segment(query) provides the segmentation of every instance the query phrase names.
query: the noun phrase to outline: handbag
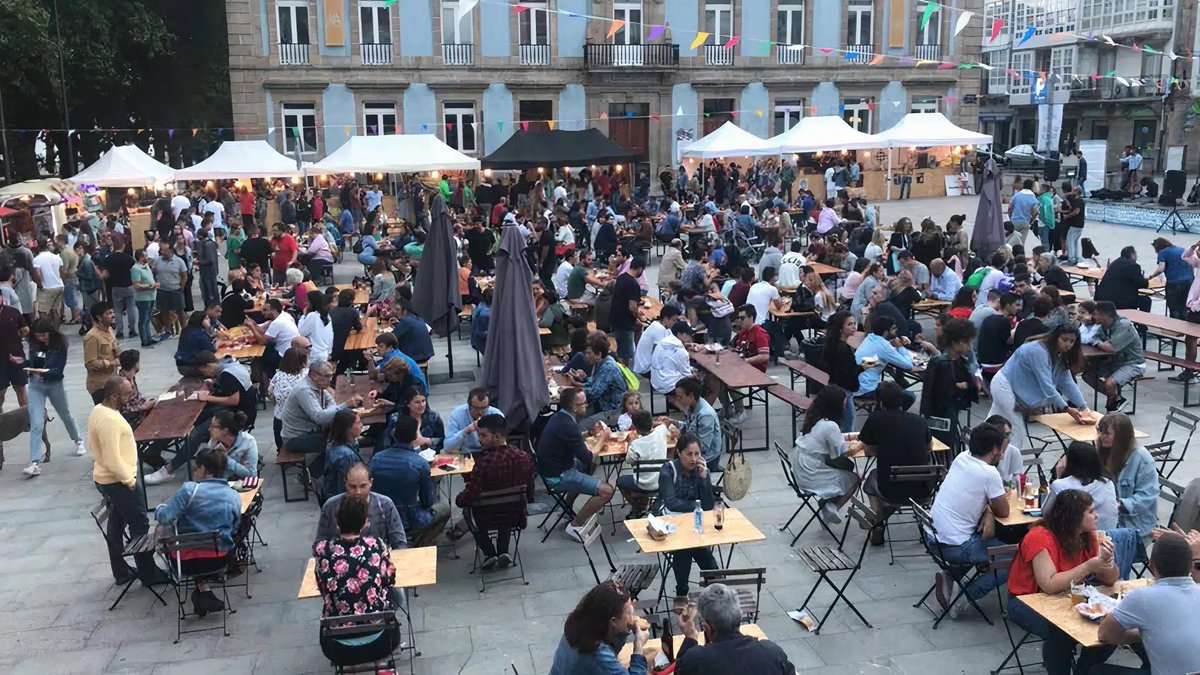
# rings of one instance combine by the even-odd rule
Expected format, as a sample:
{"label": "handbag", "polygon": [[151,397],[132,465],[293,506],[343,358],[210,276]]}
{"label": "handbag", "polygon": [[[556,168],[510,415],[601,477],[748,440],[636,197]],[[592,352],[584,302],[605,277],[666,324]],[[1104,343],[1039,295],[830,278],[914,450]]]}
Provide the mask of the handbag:
{"label": "handbag", "polygon": [[844,455],[834,458],[825,458],[824,462],[828,466],[832,468],[844,471],[855,472],[855,466],[852,459]]}
{"label": "handbag", "polygon": [[731,458],[723,473],[723,493],[726,499],[732,501],[738,501],[742,499],[748,494],[752,481],[752,468],[745,458],[744,454],[737,454]]}

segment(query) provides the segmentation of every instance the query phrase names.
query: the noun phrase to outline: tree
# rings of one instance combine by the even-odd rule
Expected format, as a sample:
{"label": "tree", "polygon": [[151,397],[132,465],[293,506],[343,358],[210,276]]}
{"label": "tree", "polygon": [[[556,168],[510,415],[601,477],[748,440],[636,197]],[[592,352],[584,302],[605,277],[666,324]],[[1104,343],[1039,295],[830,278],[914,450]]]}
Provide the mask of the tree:
{"label": "tree", "polygon": [[[70,176],[114,144],[133,142],[147,150],[152,145],[179,166],[185,158],[205,154],[219,135],[214,130],[192,136],[192,128],[213,129],[230,127],[227,37],[222,0],[201,0],[184,4],[171,0],[0,0],[0,63],[5,64],[4,97],[7,128],[28,130],[8,133],[14,177],[24,179],[38,175],[34,148],[39,136],[46,145],[45,169]],[[70,161],[55,161],[68,148],[62,102],[63,84],[70,120],[75,169]],[[166,130],[173,128],[178,131],[170,138]]]}

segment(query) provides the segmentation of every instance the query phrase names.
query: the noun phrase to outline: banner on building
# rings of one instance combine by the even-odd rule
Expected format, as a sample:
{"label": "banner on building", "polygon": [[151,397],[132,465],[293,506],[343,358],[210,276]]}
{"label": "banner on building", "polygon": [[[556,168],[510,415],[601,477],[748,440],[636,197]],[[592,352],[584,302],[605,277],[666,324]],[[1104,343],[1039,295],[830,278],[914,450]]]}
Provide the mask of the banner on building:
{"label": "banner on building", "polygon": [[1037,151],[1044,153],[1058,151],[1063,119],[1063,104],[1043,104],[1038,107],[1038,118]]}
{"label": "banner on building", "polygon": [[345,18],[343,14],[343,0],[322,0],[322,10],[324,19],[325,35],[325,47],[342,47],[346,45],[345,26]]}

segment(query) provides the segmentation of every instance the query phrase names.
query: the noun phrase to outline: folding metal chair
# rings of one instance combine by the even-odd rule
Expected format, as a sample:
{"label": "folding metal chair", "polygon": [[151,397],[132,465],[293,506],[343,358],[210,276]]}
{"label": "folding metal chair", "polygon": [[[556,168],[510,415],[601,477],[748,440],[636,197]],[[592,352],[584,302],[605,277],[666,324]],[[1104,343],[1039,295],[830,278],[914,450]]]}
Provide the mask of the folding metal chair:
{"label": "folding metal chair", "polygon": [[[599,521],[599,513],[591,517],[581,528],[582,541],[581,545],[587,558],[595,580],[597,584],[609,580],[621,582],[635,602],[639,593],[652,585],[657,575],[657,566],[653,564],[615,564],[602,532]],[[592,554],[597,542],[602,550],[609,568],[609,574],[605,579],[601,579]]]}
{"label": "folding metal chair", "polygon": [[187,610],[188,590],[197,589],[198,582],[203,582],[210,586],[220,586],[224,607],[220,612],[222,633],[228,638],[227,615],[236,612],[231,607],[225,582],[225,572],[223,568],[216,571],[197,574],[183,572],[181,555],[184,551],[205,552],[215,558],[219,555],[218,533],[214,531],[169,536],[160,538],[158,544],[159,551],[165,562],[178,605],[177,620],[177,636],[174,643],[178,644],[182,634],[187,633],[215,630],[217,626],[182,631],[182,622],[190,616],[198,616]]}
{"label": "folding metal chair", "polygon": [[842,541],[824,520],[819,517],[819,512],[816,502],[820,500],[815,494],[802,490],[795,481],[792,463],[786,452],[777,441],[773,441],[773,445],[778,456],[787,483],[793,490],[800,502],[798,507],[786,523],[779,527],[779,531],[789,530],[791,524],[806,508],[812,514],[808,519],[803,527],[794,537],[788,546],[794,546],[798,540],[813,522],[817,521],[824,530],[841,546]]}
{"label": "folding metal chair", "polygon": [[[889,473],[891,483],[927,484],[930,488],[928,493],[929,497],[923,502],[922,506],[928,506],[931,502],[938,486],[944,478],[947,472],[946,466],[939,464],[913,465],[892,466]],[[894,552],[893,545],[895,541],[891,535],[892,519],[898,515],[912,515],[908,503],[898,504],[888,502],[880,498],[888,508],[893,510],[883,521],[884,535],[888,543],[890,559],[889,565],[893,565],[897,557],[919,557],[920,554],[904,554],[897,556]],[[918,526],[918,539],[900,541],[920,542],[921,535]],[[914,516],[912,523],[917,524]]]}
{"label": "folding metal chair", "polygon": [[[477,522],[479,516],[502,507],[518,506],[524,509],[526,502],[526,486],[519,485],[507,488],[480,493],[468,509],[464,509],[464,520],[473,535],[481,530]],[[519,550],[520,539],[523,528],[514,525],[501,527],[488,527],[482,531],[492,540],[494,547],[499,533],[504,529],[508,530],[512,561],[522,583],[528,585],[523,572],[523,566]],[[483,560],[481,551],[476,543],[470,575],[479,572],[480,588],[481,593],[486,590],[486,576],[488,571],[481,568]],[[512,581],[517,577],[509,577],[505,579],[496,579],[493,581]]]}
{"label": "folding metal chair", "polygon": [[1023,666],[1020,661],[1019,654],[1020,647],[1028,643],[1041,642],[1040,638],[1026,631],[1020,640],[1014,640],[1012,629],[1007,613],[1007,605],[1005,601],[1003,587],[998,578],[999,572],[1010,569],[1020,545],[1005,545],[987,549],[989,572],[997,577],[996,595],[1011,650],[1002,662],[999,667],[991,671],[992,675],[1011,669],[1007,664],[1011,660],[1016,661],[1016,668],[1024,675]]}
{"label": "folding metal chair", "polygon": [[335,668],[335,673],[384,672],[394,672],[396,668],[394,652],[400,645],[400,630],[399,621],[394,612],[377,612],[361,615],[326,617],[321,619],[319,637],[323,652]]}
{"label": "folding metal chair", "polygon": [[[1151,453],[1158,465],[1158,473],[1164,478],[1170,478],[1184,460],[1193,437],[1200,424],[1200,417],[1175,406],[1171,406],[1168,411],[1164,428],[1159,442],[1145,445],[1146,449]],[[1172,425],[1180,426],[1185,434],[1180,445],[1178,438],[1166,440]],[[1180,449],[1175,453],[1177,445]]]}
{"label": "folding metal chair", "polygon": [[[843,601],[868,628],[874,628],[845,594],[845,590],[861,567],[870,539],[870,533],[882,525],[877,522],[876,514],[866,505],[857,499],[852,498],[842,538],[843,542],[848,533],[851,522],[855,522],[868,531],[863,541],[857,561],[850,557],[842,551],[841,547],[810,547],[795,549],[803,562],[814,572],[818,574],[818,581],[799,607],[805,610],[810,600],[823,583],[828,584],[835,594],[835,598],[819,622],[814,633],[819,634],[821,628],[836,606],[839,600]],[[840,588],[830,577],[830,573],[849,572]]]}
{"label": "folding metal chair", "polygon": [[[937,629],[941,621],[948,615],[950,610],[959,599],[964,598],[975,608],[988,624],[992,626],[992,622],[976,601],[967,596],[966,589],[974,580],[986,572],[974,564],[952,562],[946,558],[928,510],[911,499],[910,504],[918,524],[918,531],[927,552],[941,571],[948,575],[958,590],[947,607],[939,613],[930,608],[937,618],[933,625],[933,630]],[[918,607],[925,605],[926,600],[936,589],[935,582],[913,606]]]}
{"label": "folding metal chair", "polygon": [[[700,587],[704,588],[714,583],[719,583],[732,587],[738,596],[743,619],[743,623],[756,623],[759,615],[761,592],[765,582],[765,567],[751,568],[700,570]],[[692,599],[699,597],[699,592],[694,592],[688,596]]]}
{"label": "folding metal chair", "polygon": [[[569,524],[577,515],[566,501],[565,495],[557,491],[550,486],[539,470],[538,476],[546,492],[553,499],[554,504],[539,524],[539,529],[544,529],[545,533],[540,541],[544,543],[549,536],[564,520]],[[545,527],[552,517],[557,515],[549,528]],[[536,464],[536,452],[533,456]]]}
{"label": "folding metal chair", "polygon": [[662,466],[670,460],[635,460],[630,463],[631,472],[635,479],[634,487],[630,492],[649,501],[647,508],[651,505],[658,494],[657,488],[650,490],[640,488],[637,481],[644,476],[652,476],[657,477],[661,472]]}
{"label": "folding metal chair", "polygon": [[[151,529],[147,534],[131,540],[125,530],[122,534],[122,558],[129,558],[142,553],[153,552],[157,542],[155,537],[156,531]],[[102,497],[98,505],[89,512],[107,542],[109,537],[107,530],[108,520],[111,516],[114,508],[107,498]],[[124,586],[118,596],[109,608],[111,612],[117,606],[133,585],[139,581],[135,573]],[[160,603],[166,606],[166,602],[162,595],[152,587],[147,587]]]}

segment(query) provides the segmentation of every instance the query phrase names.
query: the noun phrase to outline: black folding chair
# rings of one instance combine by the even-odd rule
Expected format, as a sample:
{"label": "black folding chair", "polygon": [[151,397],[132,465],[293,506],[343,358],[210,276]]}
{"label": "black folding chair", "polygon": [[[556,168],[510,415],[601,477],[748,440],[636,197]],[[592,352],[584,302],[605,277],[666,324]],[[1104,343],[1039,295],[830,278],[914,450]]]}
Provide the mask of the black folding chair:
{"label": "black folding chair", "polygon": [[1003,584],[999,583],[998,575],[1001,571],[1010,569],[1020,545],[1005,545],[987,549],[989,572],[996,576],[996,597],[1001,610],[1001,614],[1011,649],[998,668],[991,671],[995,675],[1005,670],[1010,670],[1014,667],[1007,665],[1010,660],[1015,661],[1017,669],[1024,675],[1023,666],[1020,661],[1019,652],[1020,647],[1026,644],[1031,644],[1042,641],[1038,637],[1026,631],[1020,640],[1014,640],[1012,626],[1007,613],[1007,605],[1004,598]]}
{"label": "black folding chair", "polygon": [[[1175,406],[1171,406],[1168,411],[1164,428],[1159,442],[1145,445],[1147,449],[1155,459],[1160,476],[1169,479],[1184,460],[1193,437],[1200,424],[1200,417]],[[1173,425],[1180,427],[1184,433],[1181,444],[1178,439],[1166,439]]]}
{"label": "black folding chair", "polygon": [[369,614],[326,617],[321,619],[319,637],[323,654],[328,658],[338,674],[349,673],[392,671],[396,669],[394,653],[401,643],[399,621],[393,612],[378,612]]}
{"label": "black folding chair", "polygon": [[651,505],[658,494],[657,485],[657,480],[655,480],[656,487],[651,490],[644,489],[638,486],[638,480],[645,476],[652,476],[656,478],[661,472],[662,466],[670,460],[635,460],[630,463],[631,472],[635,479],[634,488],[628,491],[639,497],[648,500],[647,508]]}
{"label": "black folding chair", "polygon": [[802,490],[795,481],[792,463],[786,452],[777,441],[773,441],[773,445],[779,458],[786,481],[793,490],[800,502],[798,507],[786,523],[779,527],[779,531],[789,530],[791,524],[806,508],[811,514],[803,528],[796,534],[789,545],[793,546],[815,520],[841,547],[842,541],[824,520],[819,517],[819,512],[816,502],[820,500],[815,494]]}
{"label": "black folding chair", "polygon": [[[635,602],[640,592],[652,585],[657,575],[657,568],[655,564],[615,564],[602,532],[599,521],[599,514],[595,514],[581,527],[582,546],[597,585],[605,580],[620,581]],[[609,575],[602,580],[592,554],[597,542],[602,550],[609,568]]]}
{"label": "black folding chair", "polygon": [[[894,483],[925,484],[929,486],[928,496],[921,504],[927,507],[932,502],[933,496],[947,472],[947,466],[939,464],[915,465],[892,466],[889,473],[890,481]],[[903,554],[896,556],[893,545],[896,541],[891,535],[892,519],[898,515],[912,515],[908,503],[898,504],[888,502],[880,498],[891,512],[883,521],[884,535],[888,543],[890,559],[889,565],[893,565],[896,558],[919,557],[921,554]],[[918,527],[917,538],[912,540],[900,540],[906,542],[920,542],[921,535]],[[910,522],[916,524],[915,518]]]}
{"label": "black folding chair", "polygon": [[[126,559],[142,553],[153,552],[157,543],[155,529],[135,539],[131,539],[125,530],[122,534],[122,557]],[[107,542],[108,538],[107,525],[114,508],[106,497],[102,497],[100,503],[89,512]],[[118,596],[109,608],[111,612],[117,606],[133,585],[139,581],[135,573],[124,586]],[[152,587],[147,587],[150,591],[163,606],[168,605],[161,594]]]}
{"label": "black folding chair", "polygon": [[[566,501],[564,494],[551,487],[539,470],[538,475],[544,489],[555,503],[538,525],[539,529],[544,529],[545,533],[540,541],[544,543],[550,535],[564,520],[569,523],[576,517],[576,513]],[[550,521],[551,517],[555,517],[550,527],[546,528],[546,524]],[[536,465],[536,452],[533,456]]]}
{"label": "black folding chair", "polygon": [[[528,585],[523,572],[523,567],[519,551],[520,537],[523,529],[515,524],[498,527],[488,527],[482,530],[478,523],[479,516],[504,507],[512,508],[518,506],[524,509],[526,502],[526,486],[520,485],[481,493],[468,509],[464,509],[464,519],[469,529],[473,534],[482,531],[492,540],[494,546],[501,530],[508,530],[512,561],[522,583]],[[481,593],[486,590],[486,576],[488,571],[481,568],[483,560],[481,551],[476,543],[470,575],[479,572],[480,588]],[[493,582],[515,580],[517,576],[504,579],[494,579]]]}
{"label": "black folding chair", "polygon": [[[987,572],[978,565],[953,562],[947,559],[928,510],[911,499],[910,504],[918,524],[918,531],[927,552],[939,569],[949,577],[958,590],[945,609],[939,613],[931,608],[936,617],[933,627],[935,631],[958,600],[964,597],[975,608],[988,624],[992,626],[992,621],[977,603],[966,594],[967,587],[977,578]],[[928,597],[936,591],[936,582],[925,593],[913,607],[919,607],[925,604]]]}
{"label": "black folding chair", "polygon": [[[756,623],[759,615],[761,592],[765,582],[765,567],[751,568],[700,570],[700,587],[704,588],[715,583],[720,583],[730,587],[737,593],[744,623]],[[700,592],[692,592],[690,599],[698,598]]]}
{"label": "black folding chair", "polygon": [[182,626],[185,619],[196,614],[187,610],[186,604],[189,598],[189,591],[198,589],[197,584],[202,582],[220,588],[224,607],[220,612],[221,616],[220,630],[228,638],[227,615],[235,612],[231,606],[225,582],[225,568],[199,573],[184,572],[181,554],[186,551],[203,553],[214,558],[219,557],[218,533],[214,531],[160,537],[158,543],[159,552],[168,568],[168,574],[178,602],[177,623],[177,636],[174,643],[178,644],[182,634],[217,629],[214,626],[183,631]]}
{"label": "black folding chair", "polygon": [[[821,628],[836,606],[839,600],[843,601],[868,628],[874,628],[844,593],[856,574],[861,568],[870,539],[871,532],[882,526],[877,520],[876,515],[867,505],[855,498],[851,502],[846,523],[841,540],[845,540],[852,522],[856,522],[863,528],[867,530],[857,560],[852,558],[842,551],[841,547],[830,547],[824,546],[795,549],[803,562],[814,572],[818,574],[818,581],[800,605],[800,609],[806,609],[810,600],[823,583],[828,584],[835,594],[835,598],[817,625],[814,633],[819,634]],[[848,572],[844,581],[840,587],[829,577],[831,573]]]}

